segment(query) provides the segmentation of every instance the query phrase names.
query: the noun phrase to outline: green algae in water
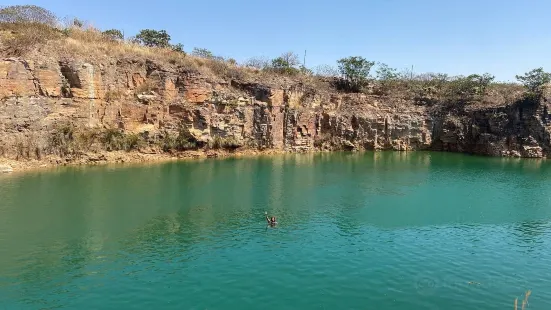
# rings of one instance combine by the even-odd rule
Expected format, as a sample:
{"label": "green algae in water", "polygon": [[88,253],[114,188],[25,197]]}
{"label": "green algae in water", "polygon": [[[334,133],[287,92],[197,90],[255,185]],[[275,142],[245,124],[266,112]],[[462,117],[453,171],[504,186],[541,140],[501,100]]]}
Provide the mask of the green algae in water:
{"label": "green algae in water", "polygon": [[[547,161],[487,158],[441,153],[384,153],[298,155],[172,163],[130,168],[94,167],[0,177],[0,291],[1,309],[316,309],[511,309],[515,298],[531,288],[530,308],[543,309],[551,307],[551,166]],[[265,226],[264,211],[279,217],[276,230]]]}

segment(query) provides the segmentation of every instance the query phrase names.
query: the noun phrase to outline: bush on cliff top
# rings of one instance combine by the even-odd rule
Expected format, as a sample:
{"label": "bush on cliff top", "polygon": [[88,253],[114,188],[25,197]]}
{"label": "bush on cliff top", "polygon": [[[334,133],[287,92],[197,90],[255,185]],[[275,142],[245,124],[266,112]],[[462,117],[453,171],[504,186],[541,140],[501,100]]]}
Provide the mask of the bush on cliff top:
{"label": "bush on cliff top", "polygon": [[165,48],[170,46],[170,42],[171,38],[169,34],[164,30],[158,30],[160,31],[149,29],[145,29],[140,31],[138,35],[136,35],[135,40],[139,43],[145,46],[150,47],[163,47]]}
{"label": "bush on cliff top", "polygon": [[368,80],[371,68],[374,66],[375,62],[366,60],[366,59],[360,56],[354,56],[350,57],[344,58],[337,61],[340,74],[341,74],[344,79],[339,85],[345,90],[349,91],[358,92],[366,85]]}
{"label": "bush on cliff top", "polygon": [[551,82],[551,73],[545,72],[542,67],[535,69],[528,72],[521,76],[516,74],[516,79],[522,83],[527,90],[533,93],[537,93],[541,91],[542,86]]}
{"label": "bush on cliff top", "polygon": [[120,30],[116,29],[108,29],[110,30],[103,31],[103,35],[104,35],[108,38],[115,40],[124,40],[124,36],[122,32]]}

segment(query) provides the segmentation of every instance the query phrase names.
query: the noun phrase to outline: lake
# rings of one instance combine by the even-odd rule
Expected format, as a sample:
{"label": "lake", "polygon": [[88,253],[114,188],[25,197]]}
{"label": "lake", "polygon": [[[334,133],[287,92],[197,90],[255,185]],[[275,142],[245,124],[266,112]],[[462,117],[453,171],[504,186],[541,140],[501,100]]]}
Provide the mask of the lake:
{"label": "lake", "polygon": [[[252,158],[176,162],[142,166],[112,166],[62,169],[22,174],[0,175],[0,309],[405,309],[513,309],[514,299],[532,289],[528,309],[550,309],[551,302],[551,161],[488,158],[446,153],[396,153],[379,152],[288,155]],[[267,227],[264,212],[277,216],[279,224],[276,228]]]}

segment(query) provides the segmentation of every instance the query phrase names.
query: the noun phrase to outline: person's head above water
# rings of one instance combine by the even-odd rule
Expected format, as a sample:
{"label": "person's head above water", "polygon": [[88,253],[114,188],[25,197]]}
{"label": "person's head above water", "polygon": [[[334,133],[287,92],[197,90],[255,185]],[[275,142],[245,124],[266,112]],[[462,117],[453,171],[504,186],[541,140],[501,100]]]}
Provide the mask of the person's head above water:
{"label": "person's head above water", "polygon": [[276,217],[274,216],[272,216],[271,219],[272,222],[276,222]]}

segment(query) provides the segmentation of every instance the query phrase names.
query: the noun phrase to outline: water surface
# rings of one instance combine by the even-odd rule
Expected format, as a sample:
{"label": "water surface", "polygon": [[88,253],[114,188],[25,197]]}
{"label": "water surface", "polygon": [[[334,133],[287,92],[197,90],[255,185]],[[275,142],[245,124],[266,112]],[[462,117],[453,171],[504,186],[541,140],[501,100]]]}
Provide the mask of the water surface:
{"label": "water surface", "polygon": [[[551,299],[551,164],[544,161],[473,157],[464,155],[435,153],[372,153],[358,154],[336,153],[170,163],[139,167],[66,168],[57,171],[0,176],[0,309],[413,309],[512,309],[514,298],[531,288],[530,309],[550,309]],[[278,216],[279,228],[268,228],[263,217],[265,211]]]}

